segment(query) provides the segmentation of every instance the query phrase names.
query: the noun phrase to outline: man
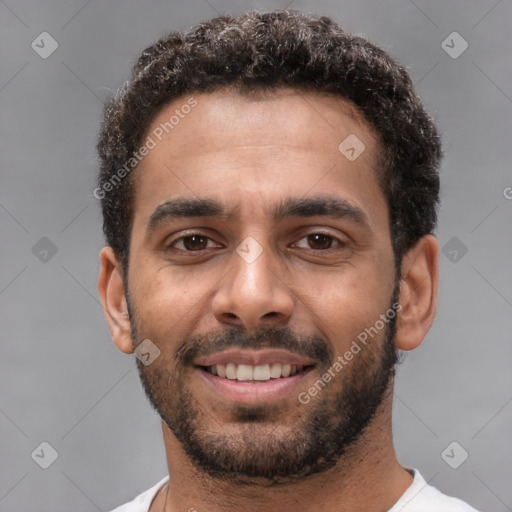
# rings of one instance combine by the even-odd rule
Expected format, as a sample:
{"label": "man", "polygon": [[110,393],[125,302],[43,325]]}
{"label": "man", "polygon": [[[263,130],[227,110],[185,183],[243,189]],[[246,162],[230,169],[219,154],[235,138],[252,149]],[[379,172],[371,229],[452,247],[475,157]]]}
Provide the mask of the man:
{"label": "man", "polygon": [[98,146],[102,166],[95,195],[101,199],[107,245],[100,253],[101,269],[98,287],[115,345],[126,354],[135,352],[141,379],[149,400],[161,418],[169,475],[118,511],[338,511],[475,511],[472,507],[427,485],[418,470],[400,466],[394,451],[391,428],[393,382],[399,351],[413,350],[422,342],[434,319],[438,286],[438,244],[434,235],[439,187],[440,142],[434,125],[414,92],[408,73],[380,48],[343,30],[329,19],[288,10],[213,19],[183,34],[174,33],[143,51],[125,88],[107,105]]}

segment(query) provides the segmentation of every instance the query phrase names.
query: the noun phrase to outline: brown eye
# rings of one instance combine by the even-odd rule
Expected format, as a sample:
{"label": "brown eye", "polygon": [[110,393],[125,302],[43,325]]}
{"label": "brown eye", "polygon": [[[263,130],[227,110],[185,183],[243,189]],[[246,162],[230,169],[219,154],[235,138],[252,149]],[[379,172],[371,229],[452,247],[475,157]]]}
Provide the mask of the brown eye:
{"label": "brown eye", "polygon": [[182,237],[184,249],[191,251],[206,249],[208,242],[208,238],[200,235],[191,235],[193,236]]}
{"label": "brown eye", "polygon": [[334,251],[341,251],[346,249],[348,245],[347,243],[327,233],[317,232],[302,237],[294,246],[295,247],[308,250],[313,253],[322,253],[329,254]]}
{"label": "brown eye", "polygon": [[312,249],[319,250],[324,250],[330,248],[334,239],[332,236],[324,234],[319,233],[315,234],[307,235],[308,243]]}
{"label": "brown eye", "polygon": [[223,244],[218,242],[201,231],[196,231],[191,229],[180,234],[182,235],[165,242],[165,253],[172,258],[199,258],[208,257],[219,250],[225,248]]}

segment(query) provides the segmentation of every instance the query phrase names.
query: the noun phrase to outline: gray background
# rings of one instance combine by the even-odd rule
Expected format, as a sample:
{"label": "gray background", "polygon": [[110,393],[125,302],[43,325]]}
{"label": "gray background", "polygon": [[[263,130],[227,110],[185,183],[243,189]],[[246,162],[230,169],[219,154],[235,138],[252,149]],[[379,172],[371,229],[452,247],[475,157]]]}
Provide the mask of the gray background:
{"label": "gray background", "polygon": [[[105,511],[134,497],[167,474],[159,421],[147,402],[140,386],[134,359],[119,352],[112,344],[96,291],[102,237],[98,202],[92,194],[97,166],[95,143],[104,97],[123,83],[140,51],[170,30],[187,28],[218,13],[286,7],[288,1],[256,1],[190,0],[186,2],[73,0],[41,2],[0,0],[0,43],[1,173],[0,205],[2,253],[0,281],[1,332],[0,385],[0,511],[7,512]],[[460,1],[293,1],[289,8],[330,14],[345,27],[378,42],[408,67],[423,100],[436,119],[444,141],[446,156],[442,169],[442,202],[437,235],[447,254],[441,256],[441,285],[437,321],[421,347],[409,353],[398,372],[393,425],[397,453],[402,464],[418,468],[430,483],[484,511],[512,511],[511,464],[512,378],[510,368],[512,322],[511,251],[512,174],[510,170],[511,151],[512,76],[510,62],[512,6],[510,0]],[[30,455],[45,440],[58,452],[58,459],[47,469],[42,469]],[[45,30],[58,42],[58,50],[43,60],[30,45]],[[470,44],[459,58],[452,58],[440,44],[455,30]],[[455,470],[440,455],[453,440],[460,444],[450,453],[452,461],[459,462],[465,449],[470,457]],[[56,254],[42,252],[49,244],[45,236],[58,248]],[[462,41],[448,42],[457,51]]]}

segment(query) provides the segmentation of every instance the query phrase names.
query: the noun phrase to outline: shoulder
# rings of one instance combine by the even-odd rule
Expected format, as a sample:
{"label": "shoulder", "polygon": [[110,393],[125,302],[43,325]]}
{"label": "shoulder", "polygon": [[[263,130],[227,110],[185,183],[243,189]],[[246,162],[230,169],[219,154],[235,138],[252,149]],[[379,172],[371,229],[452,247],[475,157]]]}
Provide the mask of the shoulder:
{"label": "shoulder", "polygon": [[131,501],[112,510],[109,512],[148,512],[149,507],[154,498],[162,486],[170,479],[168,475],[161,480],[149,489],[143,492]]}
{"label": "shoulder", "polygon": [[457,498],[448,496],[444,494],[436,488],[428,484],[417,469],[410,469],[414,474],[414,479],[411,485],[397,502],[388,512],[430,512],[433,510],[441,510],[444,512],[479,512],[465,502]]}

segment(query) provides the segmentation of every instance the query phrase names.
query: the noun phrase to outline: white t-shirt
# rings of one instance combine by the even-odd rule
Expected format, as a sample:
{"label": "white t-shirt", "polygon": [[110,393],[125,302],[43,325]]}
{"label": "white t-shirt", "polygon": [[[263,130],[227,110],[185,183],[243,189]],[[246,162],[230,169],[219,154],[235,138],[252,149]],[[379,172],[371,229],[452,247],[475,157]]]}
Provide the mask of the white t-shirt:
{"label": "white t-shirt", "polygon": [[[466,503],[456,498],[445,495],[437,489],[426,482],[417,469],[410,469],[414,474],[413,482],[405,492],[388,512],[479,512]],[[132,501],[114,509],[110,512],[148,512],[151,503],[159,490],[168,480],[170,476],[167,476],[152,487],[139,495]]]}

